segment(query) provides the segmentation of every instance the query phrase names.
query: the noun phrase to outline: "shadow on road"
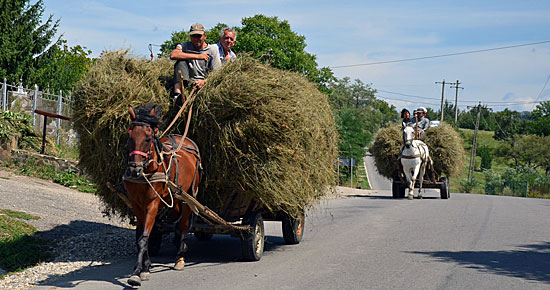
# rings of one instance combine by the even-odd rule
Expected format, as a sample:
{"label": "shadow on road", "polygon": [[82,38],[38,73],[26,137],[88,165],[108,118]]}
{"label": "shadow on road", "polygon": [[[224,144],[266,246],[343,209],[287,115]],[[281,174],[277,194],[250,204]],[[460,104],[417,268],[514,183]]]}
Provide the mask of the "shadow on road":
{"label": "shadow on road", "polygon": [[410,253],[426,255],[430,256],[441,262],[445,262],[456,263],[467,268],[474,269],[479,271],[508,276],[547,283],[550,283],[550,242],[543,242],[538,244],[518,246],[518,250],[502,251],[462,251],[452,252],[448,251],[430,252],[425,252],[415,251]]}
{"label": "shadow on road", "polygon": [[[69,224],[56,227],[49,231],[41,232],[41,236],[50,238],[58,235],[62,240],[75,239],[73,244],[84,241],[89,244],[96,244],[88,250],[88,254],[77,254],[71,258],[64,258],[63,254],[56,258],[55,262],[69,262],[90,261],[89,265],[77,271],[61,275],[52,273],[45,279],[37,283],[37,286],[43,286],[65,288],[72,288],[84,283],[109,283],[125,289],[134,289],[126,284],[126,279],[132,271],[135,262],[136,252],[134,239],[136,231],[110,225],[84,221],[74,221]],[[185,255],[186,267],[210,267],[222,264],[242,261],[240,249],[240,239],[224,235],[214,235],[212,239],[207,241],[199,241],[191,233],[185,238],[189,250]],[[157,256],[151,257],[152,265],[151,274],[167,271],[171,271],[175,258],[176,249],[173,242],[173,234],[164,236],[161,249]],[[278,236],[266,236],[264,251],[264,256],[279,250],[281,246],[285,245],[283,238]],[[64,251],[78,252],[81,247],[72,249],[63,243]],[[86,235],[82,235],[82,229],[87,229]],[[106,265],[99,265],[91,261],[102,263]]]}

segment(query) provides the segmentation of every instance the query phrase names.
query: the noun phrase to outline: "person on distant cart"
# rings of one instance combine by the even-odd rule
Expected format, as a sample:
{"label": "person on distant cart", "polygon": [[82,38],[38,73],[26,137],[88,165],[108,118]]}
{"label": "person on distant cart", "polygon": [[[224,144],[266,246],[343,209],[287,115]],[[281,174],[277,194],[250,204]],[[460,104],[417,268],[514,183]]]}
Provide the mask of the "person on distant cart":
{"label": "person on distant cart", "polygon": [[426,130],[428,130],[430,126],[430,121],[426,116],[427,111],[425,107],[419,107],[416,111],[416,119],[414,127],[418,138],[424,136]]}
{"label": "person on distant cart", "polygon": [[407,126],[411,126],[415,123],[415,119],[413,118],[411,118],[410,113],[405,107],[401,112],[402,124],[403,127]]}

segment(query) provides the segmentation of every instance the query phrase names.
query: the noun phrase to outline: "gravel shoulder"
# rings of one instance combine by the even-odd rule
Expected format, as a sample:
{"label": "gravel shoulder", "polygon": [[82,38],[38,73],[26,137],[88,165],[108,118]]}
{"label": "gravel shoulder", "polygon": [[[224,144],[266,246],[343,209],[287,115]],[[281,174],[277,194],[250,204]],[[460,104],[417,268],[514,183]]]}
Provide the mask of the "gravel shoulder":
{"label": "gravel shoulder", "polygon": [[56,258],[51,262],[43,263],[19,273],[9,275],[0,280],[0,289],[24,289],[33,287],[44,281],[52,281],[66,274],[92,267],[107,264],[127,256],[135,254],[134,239],[134,232],[128,223],[117,219],[110,219],[103,216],[101,202],[95,195],[81,192],[41,179],[16,175],[10,172],[0,170],[0,208],[26,212],[40,217],[40,220],[26,221],[41,231],[36,235],[43,239],[51,241],[56,247],[52,250]]}

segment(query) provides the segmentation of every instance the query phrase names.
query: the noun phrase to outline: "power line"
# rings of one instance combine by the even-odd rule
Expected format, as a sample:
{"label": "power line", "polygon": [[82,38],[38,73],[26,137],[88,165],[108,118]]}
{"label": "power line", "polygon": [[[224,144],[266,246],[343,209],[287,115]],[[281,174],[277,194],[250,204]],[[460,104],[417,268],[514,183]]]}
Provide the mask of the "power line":
{"label": "power line", "polygon": [[434,100],[440,100],[437,98],[431,98],[422,96],[406,94],[402,93],[395,92],[389,91],[384,90],[376,89],[376,91],[383,92],[391,94],[399,95],[404,96],[418,98]]}
{"label": "power line", "polygon": [[[536,99],[535,102],[539,102],[538,101],[541,96],[547,85],[549,80],[550,80],[550,74],[549,74],[547,79],[542,89]],[[532,111],[535,106],[534,104],[531,108]]]}
{"label": "power line", "polygon": [[[398,101],[407,102],[413,102],[415,101],[401,99],[391,98],[385,97],[380,95],[376,95],[376,97],[386,100]],[[423,102],[424,104],[429,105],[438,105],[440,104],[430,103]]]}
{"label": "power line", "polygon": [[393,63],[411,61],[428,59],[446,57],[460,55],[471,54],[490,51],[500,50],[520,47],[536,45],[547,43],[550,43],[550,39],[546,41],[544,41],[524,44],[514,45],[501,47],[485,49],[477,50],[462,52],[453,53],[438,55],[421,57],[404,59],[376,62],[357,64],[334,66],[328,67],[332,69],[339,68],[353,67],[373,65]]}
{"label": "power line", "polygon": [[[484,102],[488,105],[497,106],[522,105],[531,104],[535,104],[539,102],[537,101],[525,102],[513,102],[501,101],[503,102],[495,101],[492,101],[488,102]],[[374,88],[377,92],[381,92],[403,96],[431,100],[435,100],[440,101],[440,98],[433,98],[416,95],[414,95],[402,93],[390,91]],[[460,100],[459,103],[477,103],[480,101]],[[454,83],[448,83],[451,84],[456,84]]]}

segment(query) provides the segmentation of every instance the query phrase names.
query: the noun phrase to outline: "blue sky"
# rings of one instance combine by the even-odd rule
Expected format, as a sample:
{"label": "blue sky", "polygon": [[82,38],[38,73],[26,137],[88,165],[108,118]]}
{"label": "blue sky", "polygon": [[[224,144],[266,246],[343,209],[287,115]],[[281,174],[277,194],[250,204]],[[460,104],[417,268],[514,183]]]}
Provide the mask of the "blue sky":
{"label": "blue sky", "polygon": [[[95,57],[104,49],[131,48],[135,54],[148,55],[148,44],[160,44],[170,38],[172,31],[187,30],[192,23],[199,22],[209,28],[220,22],[233,26],[240,26],[242,18],[262,14],[288,21],[295,32],[306,37],[307,51],[317,56],[318,66],[329,67],[406,59],[550,41],[550,1],[546,0],[501,1],[353,1],[349,0],[331,1],[295,1],[279,0],[263,1],[241,0],[188,1],[96,0],[44,0],[45,13],[61,19],[59,31],[70,45],[80,44],[92,50]],[[550,101],[550,83],[542,90],[550,75],[550,42],[543,44],[448,57],[385,64],[337,68],[333,69],[337,77],[348,77],[361,80],[379,90],[378,97],[400,108],[405,107],[413,109],[419,105],[438,109],[441,96],[441,81],[452,82],[459,80],[464,89],[459,91],[459,107],[474,106],[480,101],[497,111],[507,107],[517,110],[531,110],[534,106],[533,101]],[[447,86],[444,97],[454,103],[455,90]],[[508,106],[504,102],[515,103]]]}

